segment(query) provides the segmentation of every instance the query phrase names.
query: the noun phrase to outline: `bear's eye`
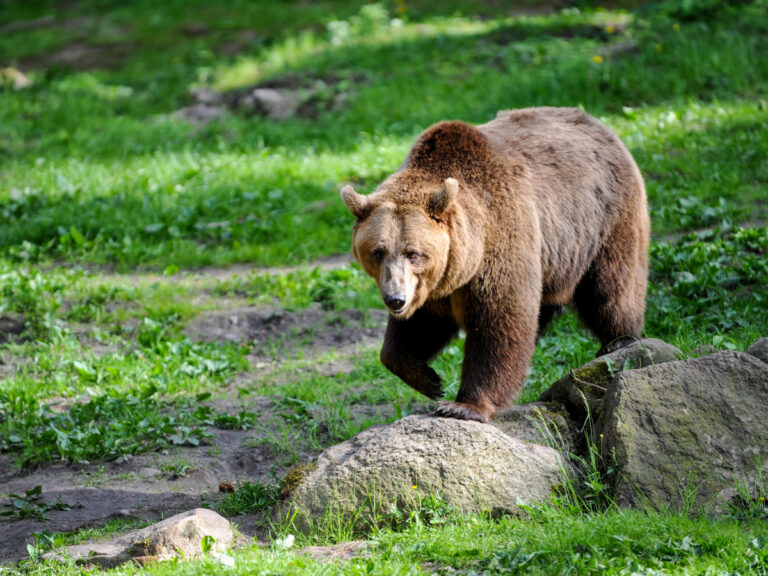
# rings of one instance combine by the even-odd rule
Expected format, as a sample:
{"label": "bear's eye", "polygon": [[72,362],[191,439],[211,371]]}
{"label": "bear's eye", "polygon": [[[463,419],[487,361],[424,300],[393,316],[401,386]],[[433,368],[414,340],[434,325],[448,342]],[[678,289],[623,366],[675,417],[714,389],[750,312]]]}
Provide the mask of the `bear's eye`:
{"label": "bear's eye", "polygon": [[372,255],[375,261],[382,261],[385,255],[385,250],[381,248],[377,248],[373,250]]}
{"label": "bear's eye", "polygon": [[409,251],[407,252],[406,253],[406,257],[409,261],[414,262],[418,261],[421,255],[418,252],[414,251]]}

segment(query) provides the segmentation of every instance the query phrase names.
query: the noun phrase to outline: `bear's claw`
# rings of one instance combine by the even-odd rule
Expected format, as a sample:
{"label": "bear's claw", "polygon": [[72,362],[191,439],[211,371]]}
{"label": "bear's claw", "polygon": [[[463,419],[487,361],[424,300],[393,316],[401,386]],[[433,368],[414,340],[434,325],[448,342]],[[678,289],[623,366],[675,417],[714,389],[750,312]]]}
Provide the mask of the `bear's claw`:
{"label": "bear's claw", "polygon": [[438,381],[437,383],[433,384],[427,388],[423,389],[418,389],[418,391],[429,398],[433,400],[439,400],[445,396],[445,392],[442,387],[441,383]]}
{"label": "bear's claw", "polygon": [[470,420],[484,423],[488,423],[488,418],[483,415],[477,408],[467,404],[454,402],[440,402],[432,413],[433,416],[458,419],[463,420]]}

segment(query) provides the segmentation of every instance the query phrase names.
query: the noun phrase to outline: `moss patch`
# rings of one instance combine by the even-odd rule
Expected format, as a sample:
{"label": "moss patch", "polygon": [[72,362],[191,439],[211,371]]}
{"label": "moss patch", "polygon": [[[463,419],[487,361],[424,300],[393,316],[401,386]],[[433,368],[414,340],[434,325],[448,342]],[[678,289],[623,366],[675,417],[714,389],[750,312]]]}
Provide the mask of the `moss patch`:
{"label": "moss patch", "polygon": [[610,383],[613,378],[613,376],[606,362],[598,362],[597,364],[584,366],[580,368],[572,370],[572,374],[577,387],[585,393],[589,392],[593,392],[595,387],[605,389]]}
{"label": "moss patch", "polygon": [[279,498],[281,500],[287,500],[302,481],[306,475],[317,468],[317,463],[315,462],[310,463],[300,464],[291,469],[284,478],[281,484]]}

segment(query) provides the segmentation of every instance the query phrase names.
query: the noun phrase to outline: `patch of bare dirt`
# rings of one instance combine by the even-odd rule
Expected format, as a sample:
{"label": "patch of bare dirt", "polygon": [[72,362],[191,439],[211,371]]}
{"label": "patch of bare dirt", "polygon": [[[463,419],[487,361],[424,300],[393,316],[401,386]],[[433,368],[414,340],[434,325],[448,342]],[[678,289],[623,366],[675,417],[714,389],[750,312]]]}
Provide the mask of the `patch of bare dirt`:
{"label": "patch of bare dirt", "polygon": [[24,337],[24,333],[26,329],[26,324],[24,316],[22,314],[10,313],[0,314],[0,345],[10,342],[14,342],[21,341]]}
{"label": "patch of bare dirt", "polygon": [[26,20],[9,22],[0,26],[0,33],[10,33],[19,31],[36,30],[47,28],[54,28],[65,31],[68,30],[79,30],[93,25],[97,20],[91,16],[82,16],[60,19],[51,14],[38,18]]}
{"label": "patch of bare dirt", "polygon": [[[672,243],[680,241],[684,237],[689,234],[693,234],[700,236],[713,233],[716,227],[711,226],[680,232],[674,232],[668,233],[657,239],[659,240]],[[753,219],[745,221],[739,222],[738,226],[742,228],[760,228],[765,227],[768,223],[765,219]]]}
{"label": "patch of bare dirt", "polygon": [[19,66],[24,69],[42,70],[57,66],[79,70],[110,69],[119,68],[130,56],[134,50],[134,46],[130,43],[91,44],[80,41],[74,41],[58,48],[52,52],[21,59]]}
{"label": "patch of bare dirt", "polygon": [[383,310],[347,310],[328,312],[317,305],[297,312],[278,309],[248,307],[204,312],[186,327],[185,334],[192,340],[210,342],[250,344],[253,348],[251,356],[255,362],[267,363],[290,355],[294,350],[300,350],[304,358],[319,356],[329,352],[350,353],[361,347],[371,346],[382,341],[388,313]]}
{"label": "patch of bare dirt", "polygon": [[[256,482],[275,483],[298,461],[309,461],[316,455],[310,445],[292,446],[288,455],[280,441],[287,419],[294,407],[278,399],[256,396],[241,396],[241,390],[248,390],[255,380],[263,379],[265,371],[281,365],[288,357],[301,355],[295,371],[284,378],[309,370],[329,375],[348,372],[356,368],[355,355],[361,348],[380,345],[387,318],[385,310],[360,310],[329,311],[317,306],[299,311],[242,306],[241,302],[216,299],[220,309],[206,312],[189,324],[185,333],[194,340],[220,342],[244,342],[252,346],[251,361],[258,370],[239,374],[222,397],[207,403],[217,413],[237,414],[243,410],[257,415],[256,426],[246,431],[208,427],[213,436],[204,446],[175,448],[165,453],[147,453],[110,462],[74,463],[54,462],[22,470],[13,464],[13,455],[0,454],[0,510],[6,510],[7,496],[42,486],[42,501],[68,503],[70,510],[47,510],[45,520],[0,518],[0,563],[19,561],[27,557],[26,545],[34,541],[32,532],[71,532],[102,525],[115,518],[153,521],[202,505],[215,505],[223,496],[218,492],[220,483]],[[195,292],[210,298],[210,279],[220,280],[250,273],[255,268],[243,266],[225,269],[212,268],[172,277],[136,275],[125,280],[132,282],[155,281],[184,282],[196,288]],[[386,420],[393,415],[393,406],[360,403],[347,406],[345,414],[350,421]],[[354,543],[335,547],[308,549],[308,555],[332,560],[363,555],[363,546]],[[247,537],[264,536],[264,525],[256,515],[231,517]],[[72,327],[83,343],[90,345],[96,356],[116,351],[92,337],[87,324]],[[5,315],[0,318],[2,334],[19,336],[23,329],[23,318]],[[348,264],[350,256],[342,255],[318,261],[313,265],[331,269]],[[333,444],[332,433],[321,424],[315,432],[319,445]],[[15,357],[0,355],[0,375],[14,368]],[[71,400],[61,398],[54,410],[67,410],[71,405]],[[294,269],[258,269],[270,273],[286,273]]]}
{"label": "patch of bare dirt", "polygon": [[207,88],[196,89],[190,93],[191,101],[190,105],[174,112],[174,116],[196,125],[201,126],[231,111],[251,115],[263,116],[279,121],[294,117],[313,119],[322,113],[331,110],[338,110],[345,106],[356,87],[369,81],[365,75],[357,74],[300,75],[291,73],[267,79],[259,83],[222,92]]}
{"label": "patch of bare dirt", "polygon": [[[32,532],[69,532],[102,525],[114,518],[156,520],[202,505],[213,505],[222,498],[217,489],[221,481],[236,484],[241,481],[272,483],[284,475],[291,466],[270,448],[259,444],[258,440],[273,423],[271,399],[257,397],[240,403],[239,409],[246,409],[262,415],[260,422],[265,428],[245,431],[209,428],[214,435],[206,446],[177,448],[165,454],[151,453],[118,459],[112,462],[68,464],[60,462],[24,469],[15,466],[10,455],[0,453],[0,497],[11,493],[22,494],[38,485],[42,486],[42,502],[62,501],[72,507],[68,510],[48,510],[45,521],[0,517],[0,563],[18,561],[27,557],[26,544],[33,542]],[[308,452],[299,455],[309,460],[315,454]],[[256,536],[240,527],[249,536]]]}
{"label": "patch of bare dirt", "polygon": [[[103,273],[106,280],[127,284],[133,286],[166,283],[205,290],[214,282],[228,281],[237,278],[244,278],[252,274],[287,274],[303,270],[311,270],[317,268],[326,271],[345,267],[352,262],[351,254],[347,253],[323,257],[307,263],[294,266],[264,267],[246,263],[227,266],[212,266],[181,272],[168,276],[161,273],[152,272],[121,274],[100,268],[90,269],[94,274]],[[56,265],[66,266],[65,261]]]}
{"label": "patch of bare dirt", "polygon": [[227,267],[204,267],[181,275],[191,281],[202,279],[230,280],[236,277],[245,277],[253,273],[266,274],[287,274],[303,270],[318,268],[323,271],[332,270],[345,267],[353,261],[350,253],[345,254],[337,254],[321,258],[305,264],[294,266],[268,267],[258,267],[248,264],[237,264]]}
{"label": "patch of bare dirt", "polygon": [[[238,376],[227,397],[209,403],[216,413],[235,414],[243,410],[257,414],[257,427],[246,431],[208,428],[214,435],[205,446],[172,449],[167,454],[151,453],[105,462],[68,464],[59,462],[23,469],[14,466],[11,454],[0,454],[0,496],[19,494],[41,485],[43,502],[65,502],[72,507],[68,510],[48,510],[46,520],[0,518],[0,563],[19,561],[27,556],[26,545],[33,542],[32,532],[70,532],[103,525],[113,518],[155,520],[202,505],[215,504],[222,496],[217,492],[220,482],[236,484],[241,481],[272,483],[284,476],[294,461],[307,461],[316,455],[307,447],[294,447],[291,456],[280,452],[279,437],[283,423],[281,415],[293,408],[266,397],[239,397],[235,388],[245,388],[260,375],[249,372]],[[387,315],[382,309],[365,312],[354,310],[331,312],[315,307],[295,312],[282,310],[244,307],[204,313],[187,327],[187,334],[194,340],[255,343],[251,359],[255,366],[274,366],[289,354],[299,350],[305,360],[324,355],[330,357],[301,370],[314,370],[328,375],[354,370],[354,353],[362,347],[380,344]],[[359,422],[372,418],[379,420],[392,417],[393,407],[355,404],[348,407],[348,418]],[[351,545],[309,551],[309,555],[334,559],[359,556],[363,550]],[[262,524],[252,515],[231,518],[247,536],[259,536]],[[330,433],[321,427],[316,433],[321,444],[332,443]],[[105,347],[94,352],[100,354],[112,351]],[[58,409],[68,408],[65,401]],[[333,349],[339,354],[326,355]]]}
{"label": "patch of bare dirt", "polygon": [[[246,431],[209,428],[213,436],[206,445],[195,447],[180,447],[164,453],[152,453],[123,457],[111,462],[73,463],[54,462],[22,469],[16,466],[10,454],[0,454],[0,510],[5,510],[6,496],[12,493],[21,494],[38,486],[42,487],[41,501],[48,503],[63,502],[71,507],[67,510],[47,510],[45,520],[0,517],[0,564],[19,561],[27,557],[26,545],[34,541],[33,532],[66,533],[103,525],[115,518],[155,521],[192,508],[215,505],[224,495],[218,492],[220,483],[237,484],[244,481],[274,483],[285,475],[296,461],[306,462],[317,455],[309,448],[293,447],[294,458],[289,460],[268,438],[279,433],[280,413],[289,409],[270,398],[257,396],[243,399],[233,397],[210,403],[216,412],[235,413],[244,410],[257,414],[257,427]],[[309,548],[305,552],[314,558],[331,561],[363,556],[365,543],[354,542],[338,546]],[[229,517],[246,537],[240,544],[248,544],[251,538],[265,537],[264,527],[263,518],[258,515],[242,515]],[[349,418],[358,421],[374,416],[380,418],[392,415],[392,407],[361,404],[350,406]],[[332,443],[323,431],[318,429],[318,437],[324,445]]]}

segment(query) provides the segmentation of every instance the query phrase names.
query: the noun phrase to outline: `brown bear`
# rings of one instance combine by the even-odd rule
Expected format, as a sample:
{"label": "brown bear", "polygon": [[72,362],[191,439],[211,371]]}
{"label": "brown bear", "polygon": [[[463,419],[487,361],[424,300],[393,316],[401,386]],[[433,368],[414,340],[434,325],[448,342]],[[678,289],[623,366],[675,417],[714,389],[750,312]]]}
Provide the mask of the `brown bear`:
{"label": "brown bear", "polygon": [[603,354],[640,335],[643,327],[647,278],[647,257],[650,227],[643,179],[629,151],[611,130],[579,109],[541,108],[501,111],[493,121],[477,126],[455,121],[438,123],[421,134],[400,168],[369,195],[359,195],[350,185],[341,189],[342,200],[357,219],[353,239],[353,254],[366,272],[376,280],[390,316],[380,357],[385,366],[410,386],[434,400],[443,396],[440,378],[428,364],[462,328],[466,336],[461,385],[455,402],[441,402],[434,414],[486,422],[520,392],[538,335],[561,306],[574,303],[582,320],[601,341]]}

